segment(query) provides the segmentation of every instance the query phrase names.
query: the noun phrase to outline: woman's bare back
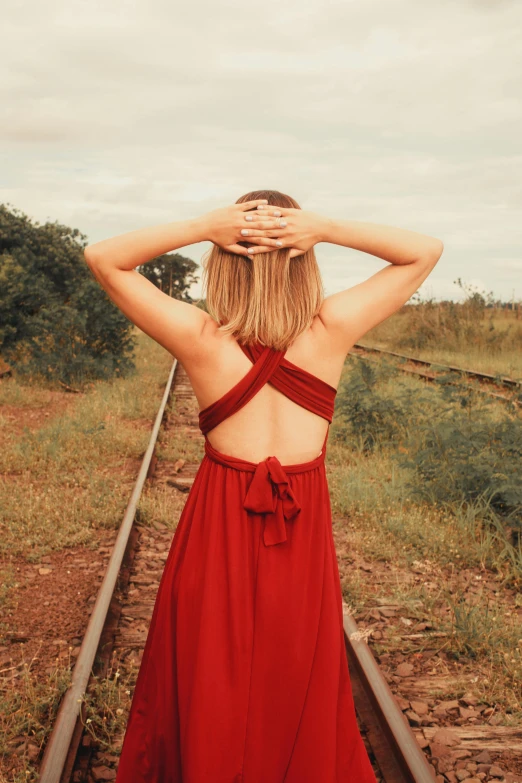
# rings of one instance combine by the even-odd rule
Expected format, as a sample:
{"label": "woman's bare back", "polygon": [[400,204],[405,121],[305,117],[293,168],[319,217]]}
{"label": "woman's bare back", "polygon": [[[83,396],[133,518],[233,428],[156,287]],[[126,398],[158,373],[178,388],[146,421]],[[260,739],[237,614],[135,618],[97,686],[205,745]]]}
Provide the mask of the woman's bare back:
{"label": "woman's bare back", "polygon": [[[286,359],[337,388],[346,356],[351,346],[371,329],[401,308],[429,275],[444,250],[441,240],[409,230],[359,221],[340,221],[295,208],[277,208],[282,221],[276,223],[276,211],[265,198],[246,201],[211,212],[198,219],[175,222],[131,232],[86,247],[83,254],[94,275],[120,310],[140,328],[163,346],[185,366],[201,410],[218,400],[247,374],[252,364],[233,337],[218,331],[218,325],[207,312],[185,301],[173,299],[136,271],[137,266],[173,250],[203,241],[210,241],[232,255],[253,257],[283,247],[290,248],[288,259],[305,252],[321,241],[365,252],[387,261],[389,265],[357,285],[326,297],[310,328],[301,334],[287,350]],[[327,420],[297,405],[267,383],[245,406],[208,433],[209,442],[220,452],[257,463],[269,456],[276,456],[283,465],[305,462],[319,455],[328,427]],[[246,231],[254,247],[246,249],[240,245]]]}
{"label": "woman's bare back", "polygon": [[[244,407],[209,432],[207,436],[211,444],[223,453],[258,463],[269,456],[276,456],[282,464],[302,463],[313,459],[320,453],[328,427],[327,420],[303,408],[267,383]],[[197,351],[183,363],[192,385],[201,410],[218,400],[247,374],[252,364],[233,337],[218,331],[216,322],[209,320]],[[300,334],[284,355],[286,359],[331,385],[337,388],[347,352],[339,350],[325,328],[320,318],[316,317],[308,330]]]}

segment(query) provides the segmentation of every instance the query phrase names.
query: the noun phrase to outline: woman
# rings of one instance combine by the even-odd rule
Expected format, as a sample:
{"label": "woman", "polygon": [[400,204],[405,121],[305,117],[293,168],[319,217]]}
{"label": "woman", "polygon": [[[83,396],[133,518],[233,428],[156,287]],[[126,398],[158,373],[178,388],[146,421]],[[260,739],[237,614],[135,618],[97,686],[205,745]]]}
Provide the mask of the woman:
{"label": "woman", "polygon": [[[301,209],[293,199],[276,191],[256,191],[243,196],[235,205],[213,211],[201,217],[148,228],[99,242],[84,249],[87,264],[113,301],[136,325],[178,358],[187,372],[200,407],[199,422],[205,438],[205,454],[183,509],[161,580],[131,708],[116,783],[374,783],[375,778],[357,726],[343,641],[341,588],[331,526],[331,512],[325,468],[325,450],[337,386],[349,348],[371,328],[401,308],[430,273],[444,250],[441,240],[414,232],[370,223],[334,220]],[[165,252],[206,240],[214,243],[204,267],[209,312],[167,296],[134,269]],[[389,265],[359,285],[324,298],[313,246],[322,241],[361,250],[388,261]]]}

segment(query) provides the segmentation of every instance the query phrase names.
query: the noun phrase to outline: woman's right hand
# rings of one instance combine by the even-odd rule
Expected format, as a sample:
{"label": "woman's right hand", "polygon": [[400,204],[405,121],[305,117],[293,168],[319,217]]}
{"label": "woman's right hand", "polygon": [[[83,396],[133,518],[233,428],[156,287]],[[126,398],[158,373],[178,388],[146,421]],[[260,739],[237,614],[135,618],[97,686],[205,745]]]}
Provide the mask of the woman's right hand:
{"label": "woman's right hand", "polygon": [[[201,224],[204,237],[228,252],[248,256],[253,255],[247,251],[250,237],[254,235],[258,238],[265,235],[266,231],[277,226],[277,216],[282,213],[276,209],[276,215],[268,216],[255,208],[268,205],[267,199],[258,199],[216,209],[206,214],[198,220]],[[256,252],[271,252],[274,248],[257,241]],[[243,247],[240,242],[245,243]]]}

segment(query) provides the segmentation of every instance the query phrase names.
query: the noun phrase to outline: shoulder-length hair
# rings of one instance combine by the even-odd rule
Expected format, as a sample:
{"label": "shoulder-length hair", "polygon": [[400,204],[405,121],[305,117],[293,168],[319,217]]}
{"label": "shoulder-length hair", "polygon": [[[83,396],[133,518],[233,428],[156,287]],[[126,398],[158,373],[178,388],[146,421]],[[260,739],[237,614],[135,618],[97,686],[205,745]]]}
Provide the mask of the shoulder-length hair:
{"label": "shoulder-length hair", "polygon": [[[210,315],[219,325],[219,330],[233,335],[238,342],[245,344],[256,342],[273,347],[277,350],[285,350],[291,345],[298,335],[308,328],[317,314],[324,298],[323,284],[313,247],[301,255],[290,258],[290,248],[282,248],[266,253],[257,253],[249,257],[227,252],[214,244],[203,260],[203,286],[206,291],[206,306]],[[299,204],[289,196],[274,190],[261,190],[248,193],[238,199],[236,203],[257,199],[267,199],[270,206],[301,209]],[[240,243],[248,248],[247,241]]]}

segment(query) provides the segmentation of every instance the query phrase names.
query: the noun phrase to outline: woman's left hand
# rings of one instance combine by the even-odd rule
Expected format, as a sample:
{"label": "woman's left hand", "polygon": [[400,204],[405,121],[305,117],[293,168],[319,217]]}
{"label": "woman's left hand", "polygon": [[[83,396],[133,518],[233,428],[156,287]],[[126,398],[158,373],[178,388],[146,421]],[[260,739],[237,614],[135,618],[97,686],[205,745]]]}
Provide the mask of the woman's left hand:
{"label": "woman's left hand", "polygon": [[[256,222],[256,228],[248,231],[248,240],[253,246],[249,248],[249,255],[257,253],[282,247],[291,248],[290,257],[301,255],[323,239],[325,233],[326,219],[315,213],[293,208],[275,207],[262,204],[257,206],[258,218]],[[259,227],[259,217],[264,224],[263,227]]]}

